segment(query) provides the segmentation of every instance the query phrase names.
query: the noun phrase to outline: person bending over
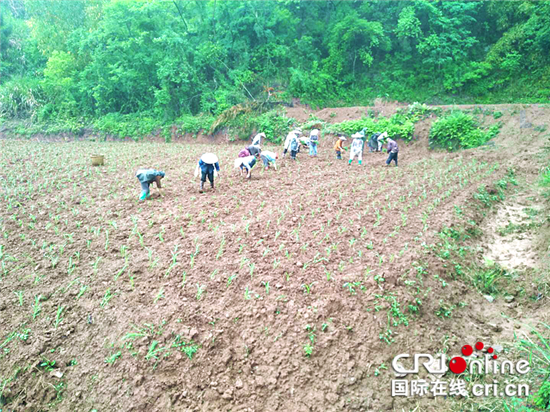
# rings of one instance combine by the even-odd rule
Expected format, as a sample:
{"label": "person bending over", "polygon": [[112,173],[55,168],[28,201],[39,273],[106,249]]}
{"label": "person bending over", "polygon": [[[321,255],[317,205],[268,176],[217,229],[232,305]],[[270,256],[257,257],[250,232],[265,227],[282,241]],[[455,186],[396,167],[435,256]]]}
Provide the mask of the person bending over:
{"label": "person bending over", "polygon": [[142,191],[141,195],[139,199],[141,201],[146,199],[150,197],[150,185],[155,182],[160,195],[162,196],[161,189],[161,181],[165,176],[164,172],[153,169],[140,169],[136,172],[136,176],[141,185]]}
{"label": "person bending over", "polygon": [[262,151],[260,157],[263,163],[265,170],[268,170],[271,164],[272,164],[275,170],[277,170],[276,160],[278,159],[278,155],[276,153],[268,151]]}
{"label": "person bending over", "polygon": [[210,181],[211,187],[214,191],[214,179],[218,174],[220,170],[218,157],[212,153],[206,153],[201,156],[198,162],[195,171],[195,177],[197,177],[200,169],[201,179],[199,192],[202,193],[204,192],[204,184],[207,178]]}

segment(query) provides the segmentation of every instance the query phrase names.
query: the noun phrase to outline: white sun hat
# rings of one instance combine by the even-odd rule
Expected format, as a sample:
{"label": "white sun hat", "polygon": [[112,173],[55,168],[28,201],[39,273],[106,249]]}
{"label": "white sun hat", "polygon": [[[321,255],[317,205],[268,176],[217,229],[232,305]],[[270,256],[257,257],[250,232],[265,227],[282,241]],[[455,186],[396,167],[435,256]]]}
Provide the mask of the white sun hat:
{"label": "white sun hat", "polygon": [[201,156],[201,159],[204,163],[209,164],[214,164],[218,162],[219,161],[217,156],[215,154],[211,153],[206,153]]}
{"label": "white sun hat", "polygon": [[346,138],[344,136],[340,136],[339,139],[343,141],[346,141]]}
{"label": "white sun hat", "polygon": [[361,138],[362,136],[359,132],[354,134],[351,136],[351,137],[355,139],[356,138]]}

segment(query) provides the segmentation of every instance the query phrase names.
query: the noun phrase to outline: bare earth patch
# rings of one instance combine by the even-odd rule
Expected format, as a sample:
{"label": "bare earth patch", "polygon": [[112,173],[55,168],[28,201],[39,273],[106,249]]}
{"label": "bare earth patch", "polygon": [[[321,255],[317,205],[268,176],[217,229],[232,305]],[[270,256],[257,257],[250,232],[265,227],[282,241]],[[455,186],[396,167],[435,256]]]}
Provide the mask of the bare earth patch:
{"label": "bare earth patch", "polygon": [[[418,125],[414,143],[400,145],[400,168],[384,168],[385,154],[365,154],[363,167],[334,159],[332,136],[325,137],[316,160],[301,152],[296,163],[285,158],[278,171],[254,168],[252,180],[245,181],[231,169],[239,148],[209,143],[205,144],[50,142],[3,140],[0,156],[2,207],[0,214],[0,331],[0,406],[16,411],[133,410],[273,411],[414,410],[416,402],[390,397],[390,361],[399,353],[458,351],[463,344],[481,339],[492,344],[514,335],[514,322],[499,320],[502,312],[522,320],[544,311],[546,297],[530,302],[518,295],[511,304],[499,298],[491,307],[480,293],[455,275],[452,265],[436,255],[430,245],[440,241],[439,232],[456,224],[457,210],[477,210],[472,196],[480,186],[490,186],[514,167],[519,178],[532,181],[538,170],[529,144],[542,136],[532,129],[516,129],[520,114],[511,107],[502,120],[506,122],[494,146],[455,153],[432,152],[427,149],[428,120]],[[479,215],[479,223],[489,234],[510,224],[523,225],[535,220],[528,213],[544,213],[539,201],[521,194]],[[528,238],[495,235],[487,238],[487,255],[503,264],[537,266],[537,256],[526,247]],[[223,168],[215,190],[200,194],[192,172],[201,153],[215,151]],[[138,204],[139,185],[134,175],[138,167],[154,167],[166,172],[165,195]],[[364,109],[325,109],[322,115],[331,120],[362,116]],[[422,401],[424,410],[450,410],[450,400],[431,398]],[[546,122],[549,113],[537,107],[526,111],[526,119],[533,124]],[[525,154],[507,143],[512,133],[522,133],[527,148]],[[89,159],[94,152],[106,155],[105,167],[91,167]],[[389,114],[396,106],[379,107]],[[509,250],[526,246],[520,254]]]}

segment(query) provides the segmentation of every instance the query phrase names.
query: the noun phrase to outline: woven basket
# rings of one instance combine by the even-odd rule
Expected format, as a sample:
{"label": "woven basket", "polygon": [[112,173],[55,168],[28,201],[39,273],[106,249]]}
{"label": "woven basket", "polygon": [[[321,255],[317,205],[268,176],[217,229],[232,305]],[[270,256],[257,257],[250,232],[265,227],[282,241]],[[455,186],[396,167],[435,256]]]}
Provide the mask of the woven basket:
{"label": "woven basket", "polygon": [[104,156],[102,155],[92,155],[91,158],[93,167],[94,166],[104,165]]}

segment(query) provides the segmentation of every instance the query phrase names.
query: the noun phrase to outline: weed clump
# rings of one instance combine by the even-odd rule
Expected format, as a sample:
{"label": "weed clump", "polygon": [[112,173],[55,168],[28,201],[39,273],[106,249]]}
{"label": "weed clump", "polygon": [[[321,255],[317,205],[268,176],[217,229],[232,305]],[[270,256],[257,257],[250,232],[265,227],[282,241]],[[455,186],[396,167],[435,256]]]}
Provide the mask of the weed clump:
{"label": "weed clump", "polygon": [[461,111],[454,111],[449,115],[438,119],[432,126],[430,131],[429,144],[431,148],[441,148],[453,151],[460,149],[466,149],[478,147],[486,143],[495,137],[499,132],[500,124],[495,124],[486,130],[482,129],[474,116],[465,113]]}

